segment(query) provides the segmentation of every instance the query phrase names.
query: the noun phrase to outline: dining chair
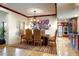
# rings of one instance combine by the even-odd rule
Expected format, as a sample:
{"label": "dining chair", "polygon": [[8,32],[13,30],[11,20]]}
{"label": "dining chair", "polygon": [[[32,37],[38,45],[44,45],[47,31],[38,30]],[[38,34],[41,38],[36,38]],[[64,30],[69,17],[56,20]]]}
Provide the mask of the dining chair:
{"label": "dining chair", "polygon": [[49,38],[48,43],[49,48],[50,46],[50,52],[56,54],[57,54],[56,46],[56,42],[57,30],[55,31],[55,35]]}
{"label": "dining chair", "polygon": [[25,41],[25,37],[24,32],[22,29],[20,32],[21,39],[20,44],[24,42]]}
{"label": "dining chair", "polygon": [[42,44],[41,33],[42,32],[38,29],[34,29],[34,46],[36,43],[39,44],[41,47]]}
{"label": "dining chair", "polygon": [[49,38],[48,43],[49,48],[50,46],[50,53],[52,53],[54,48],[56,47],[56,43],[54,35],[53,37]]}
{"label": "dining chair", "polygon": [[31,41],[32,44],[33,40],[32,35],[32,30],[30,29],[26,29],[25,33],[26,31],[26,39],[28,45]]}

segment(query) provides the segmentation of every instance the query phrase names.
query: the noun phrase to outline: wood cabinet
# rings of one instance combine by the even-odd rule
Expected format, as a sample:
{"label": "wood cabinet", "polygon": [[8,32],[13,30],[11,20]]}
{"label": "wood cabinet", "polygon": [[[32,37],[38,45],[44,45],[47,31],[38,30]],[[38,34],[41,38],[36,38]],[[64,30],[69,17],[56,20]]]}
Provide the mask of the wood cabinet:
{"label": "wood cabinet", "polygon": [[78,51],[79,49],[79,35],[78,38],[78,44],[77,42],[78,46]]}
{"label": "wood cabinet", "polygon": [[77,18],[75,18],[77,17],[73,18],[73,32],[77,32]]}
{"label": "wood cabinet", "polygon": [[69,37],[72,47],[75,47],[73,48],[78,49],[79,45],[79,41],[78,43],[79,40],[77,28],[78,27],[77,24],[77,19],[78,21],[77,17],[75,17],[70,19],[69,20]]}

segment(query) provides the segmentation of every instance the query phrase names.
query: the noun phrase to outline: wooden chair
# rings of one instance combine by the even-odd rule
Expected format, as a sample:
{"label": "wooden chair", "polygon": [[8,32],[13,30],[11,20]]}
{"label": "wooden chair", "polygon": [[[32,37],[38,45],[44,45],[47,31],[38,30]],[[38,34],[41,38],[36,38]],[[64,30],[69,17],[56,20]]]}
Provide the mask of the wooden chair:
{"label": "wooden chair", "polygon": [[57,31],[56,29],[55,36],[51,37],[48,41],[48,46],[50,47],[51,53],[57,54],[56,47],[56,39]]}
{"label": "wooden chair", "polygon": [[56,42],[55,37],[51,37],[49,41],[48,39],[48,46],[50,47],[50,51],[52,54],[52,52],[56,47]]}
{"label": "wooden chair", "polygon": [[41,36],[41,31],[37,29],[34,29],[34,46],[37,42],[41,47],[42,43]]}
{"label": "wooden chair", "polygon": [[25,35],[23,30],[21,30],[20,33],[21,39],[20,44],[24,42],[25,40]]}
{"label": "wooden chair", "polygon": [[30,41],[32,44],[33,40],[32,35],[32,30],[30,29],[26,29],[26,40],[29,45]]}

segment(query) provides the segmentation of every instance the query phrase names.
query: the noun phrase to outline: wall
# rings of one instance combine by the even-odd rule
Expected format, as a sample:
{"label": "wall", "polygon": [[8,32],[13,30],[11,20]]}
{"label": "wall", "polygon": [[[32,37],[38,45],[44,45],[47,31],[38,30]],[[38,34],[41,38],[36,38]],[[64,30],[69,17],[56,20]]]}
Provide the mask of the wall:
{"label": "wall", "polygon": [[[8,35],[7,44],[12,44],[16,43],[20,41],[20,38],[18,34],[19,30],[19,27],[22,22],[27,22],[27,18],[24,18],[24,17],[14,13],[10,11],[6,10],[2,8],[0,8],[0,10],[4,11],[4,12],[8,13],[5,17],[7,21],[7,30],[8,34],[6,35]],[[1,15],[2,15],[2,14],[1,13]]]}
{"label": "wall", "polygon": [[55,32],[57,29],[57,18],[54,16],[49,16],[51,17],[46,17],[49,19],[51,26],[49,29],[50,30],[46,30],[46,34],[50,34],[50,36],[55,36]]}
{"label": "wall", "polygon": [[61,4],[63,3],[58,3],[57,6],[57,15],[58,19],[64,19],[74,17],[76,16],[75,4],[73,3],[69,4],[71,3],[67,3]]}
{"label": "wall", "polygon": [[8,14],[5,12],[0,10],[0,21],[5,21],[6,18],[4,17]]}
{"label": "wall", "polygon": [[55,36],[55,32],[57,28],[57,18],[54,16],[48,16],[46,17],[39,17],[39,19],[49,19],[49,24],[50,22],[51,26],[48,30],[46,30],[45,34],[49,34],[51,36]]}

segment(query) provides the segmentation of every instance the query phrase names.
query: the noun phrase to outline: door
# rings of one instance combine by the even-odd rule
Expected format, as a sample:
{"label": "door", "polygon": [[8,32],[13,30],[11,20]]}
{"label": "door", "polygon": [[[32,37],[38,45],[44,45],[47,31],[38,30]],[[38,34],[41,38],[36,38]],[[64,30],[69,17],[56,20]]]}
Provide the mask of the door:
{"label": "door", "polygon": [[4,26],[4,22],[0,22],[0,44],[5,44],[5,31]]}

